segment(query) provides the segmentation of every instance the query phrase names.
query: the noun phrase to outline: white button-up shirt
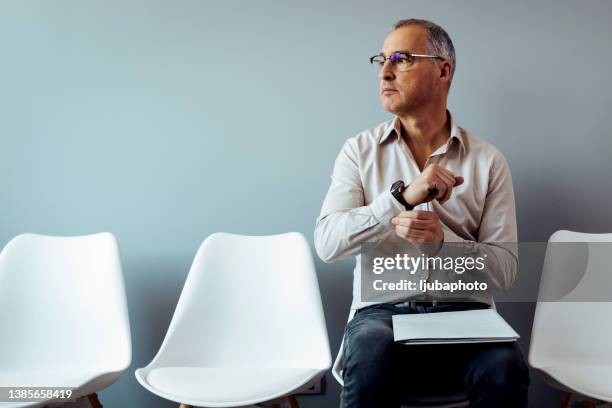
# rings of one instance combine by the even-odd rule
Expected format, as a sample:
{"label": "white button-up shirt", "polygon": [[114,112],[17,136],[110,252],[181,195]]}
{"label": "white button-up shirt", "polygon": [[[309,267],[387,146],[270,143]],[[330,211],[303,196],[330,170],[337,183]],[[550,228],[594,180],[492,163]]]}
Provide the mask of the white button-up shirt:
{"label": "white button-up shirt", "polygon": [[[362,243],[386,243],[397,245],[398,241],[391,219],[406,209],[390,194],[390,187],[395,181],[402,180],[407,184],[421,173],[409,147],[401,136],[399,118],[396,117],[373,128],[362,132],[347,140],[336,159],[330,185],[315,227],[315,246],[319,257],[327,263],[355,256],[352,310],[376,303],[360,301],[361,266],[360,253]],[[437,200],[419,205],[414,209],[435,211],[439,217],[444,233],[444,242],[463,243],[465,251],[473,256],[487,255],[486,277],[491,286],[509,288],[514,281],[518,266],[517,235],[514,196],[510,171],[505,158],[495,147],[459,127],[449,113],[451,124],[450,137],[446,143],[429,156],[424,166],[435,163],[464,178],[464,183],[454,188],[449,200],[441,205]],[[491,304],[491,295],[487,293],[473,293],[472,299]]]}

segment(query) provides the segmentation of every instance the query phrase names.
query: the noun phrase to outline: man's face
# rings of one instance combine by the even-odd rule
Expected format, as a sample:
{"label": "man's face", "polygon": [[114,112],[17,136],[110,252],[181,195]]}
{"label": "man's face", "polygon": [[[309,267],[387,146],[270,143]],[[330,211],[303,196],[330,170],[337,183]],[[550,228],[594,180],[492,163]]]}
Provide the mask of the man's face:
{"label": "man's face", "polygon": [[[415,58],[407,71],[397,71],[391,61],[386,61],[379,74],[380,82],[380,97],[383,108],[388,111],[397,115],[408,114],[418,109],[428,103],[438,98],[441,88],[439,68],[434,64],[430,58]],[[381,52],[386,58],[398,51],[407,51],[417,54],[429,54],[427,48],[428,43],[426,29],[417,25],[408,25],[395,30],[388,34],[383,44]]]}

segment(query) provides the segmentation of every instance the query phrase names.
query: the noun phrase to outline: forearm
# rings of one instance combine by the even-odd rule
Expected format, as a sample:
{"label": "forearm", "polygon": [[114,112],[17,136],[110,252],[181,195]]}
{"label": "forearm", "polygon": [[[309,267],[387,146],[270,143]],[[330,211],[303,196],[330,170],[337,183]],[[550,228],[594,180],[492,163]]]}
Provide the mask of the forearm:
{"label": "forearm", "polygon": [[345,209],[336,209],[326,200],[321,215],[317,220],[315,230],[315,247],[318,255],[324,262],[333,262],[353,256],[360,252],[362,244],[368,242],[379,242],[386,238],[393,230],[390,220],[402,210],[401,205],[386,191],[380,195],[368,205]]}
{"label": "forearm", "polygon": [[441,250],[437,256],[444,256],[449,253],[458,256],[469,257],[473,259],[479,258],[483,259],[484,267],[482,270],[476,269],[470,271],[468,276],[463,276],[455,273],[455,278],[460,278],[487,282],[490,287],[506,289],[511,288],[517,276],[518,268],[518,246],[516,242],[479,242],[463,239],[448,229],[444,228],[445,241]]}

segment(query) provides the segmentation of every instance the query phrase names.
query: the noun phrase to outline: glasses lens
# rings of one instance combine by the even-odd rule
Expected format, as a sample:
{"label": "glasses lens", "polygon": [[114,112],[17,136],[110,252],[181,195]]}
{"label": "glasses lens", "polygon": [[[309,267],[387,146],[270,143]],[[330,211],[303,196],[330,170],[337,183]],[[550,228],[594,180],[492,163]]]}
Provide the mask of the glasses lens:
{"label": "glasses lens", "polygon": [[384,65],[385,59],[384,57],[380,55],[377,55],[370,58],[371,65],[377,70],[381,70],[379,69]]}
{"label": "glasses lens", "polygon": [[412,65],[414,58],[411,54],[398,52],[390,56],[390,60],[394,63],[398,71],[404,71],[408,69]]}

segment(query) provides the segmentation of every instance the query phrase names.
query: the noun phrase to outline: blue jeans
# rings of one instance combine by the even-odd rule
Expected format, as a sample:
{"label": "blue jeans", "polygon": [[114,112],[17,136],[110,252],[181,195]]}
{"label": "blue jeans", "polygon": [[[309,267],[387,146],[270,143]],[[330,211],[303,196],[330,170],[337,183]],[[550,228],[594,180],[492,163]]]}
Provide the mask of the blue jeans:
{"label": "blue jeans", "polygon": [[402,345],[394,342],[391,316],[395,314],[440,312],[484,308],[489,307],[481,303],[458,302],[450,303],[413,302],[405,306],[386,304],[370,306],[359,310],[345,328],[343,371],[344,385],[341,396],[341,408],[398,408],[406,396],[415,392],[422,393],[465,392],[472,408],[527,407],[527,394],[529,383],[529,373],[522,354],[516,342],[458,344],[440,345]]}

